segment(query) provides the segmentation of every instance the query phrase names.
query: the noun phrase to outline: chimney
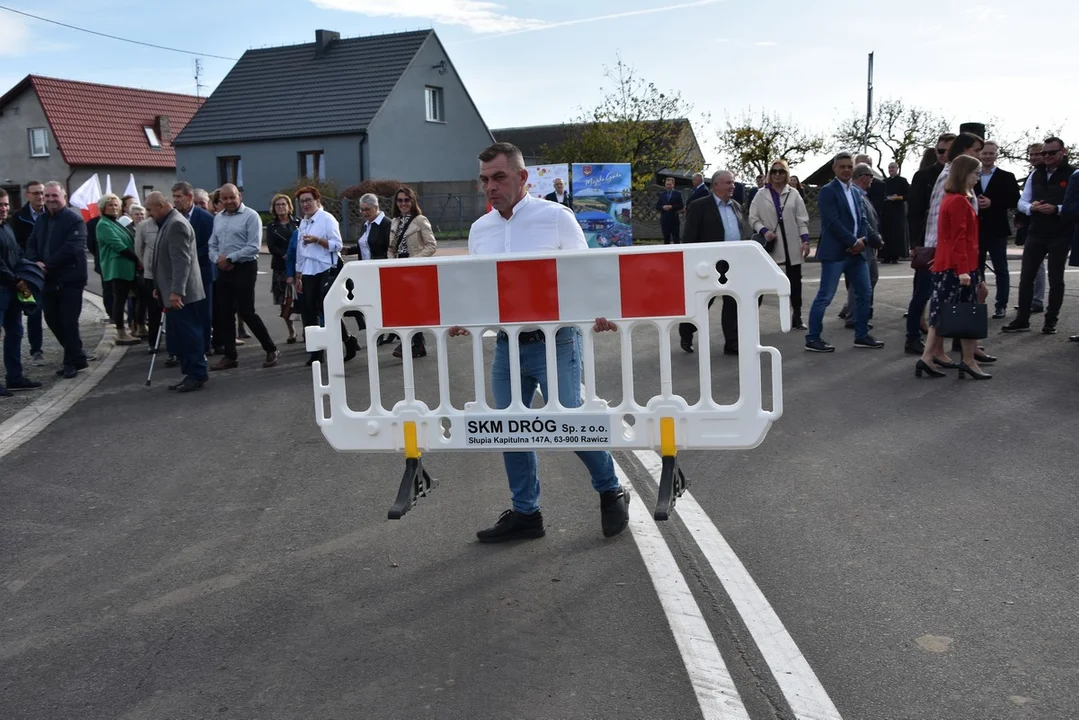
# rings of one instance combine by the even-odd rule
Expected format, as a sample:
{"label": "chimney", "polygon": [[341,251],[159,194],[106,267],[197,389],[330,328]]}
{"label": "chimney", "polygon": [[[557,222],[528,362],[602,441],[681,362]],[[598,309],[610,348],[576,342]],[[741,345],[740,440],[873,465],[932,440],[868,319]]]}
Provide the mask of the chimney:
{"label": "chimney", "polygon": [[333,42],[340,40],[340,32],[318,29],[316,32],[316,57],[320,57],[326,52]]}
{"label": "chimney", "polygon": [[160,115],[155,117],[154,128],[159,140],[163,145],[169,143],[171,139],[169,120],[167,116]]}

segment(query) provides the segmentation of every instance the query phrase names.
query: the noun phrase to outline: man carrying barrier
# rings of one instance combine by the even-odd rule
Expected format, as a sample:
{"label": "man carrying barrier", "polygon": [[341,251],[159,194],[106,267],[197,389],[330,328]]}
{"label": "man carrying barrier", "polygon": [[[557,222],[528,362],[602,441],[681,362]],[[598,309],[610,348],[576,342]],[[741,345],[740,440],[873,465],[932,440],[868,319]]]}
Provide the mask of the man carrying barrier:
{"label": "man carrying barrier", "polygon": [[[333,447],[340,451],[405,450],[406,470],[389,518],[400,518],[436,484],[422,467],[421,449],[487,450],[513,446],[503,454],[513,503],[494,526],[476,533],[482,543],[544,536],[535,449],[574,449],[588,468],[600,497],[602,533],[609,538],[624,530],[629,520],[629,493],[619,484],[608,448],[659,448],[664,463],[655,518],[665,520],[687,485],[676,458],[678,448],[755,448],[782,412],[781,358],[776,348],[760,347],[757,300],[763,292],[779,294],[781,329],[790,331],[789,282],[757,243],[743,242],[590,251],[572,213],[562,205],[532,198],[525,191],[528,175],[518,148],[498,142],[481,152],[481,181],[492,210],[471,226],[468,258],[433,258],[403,266],[392,262],[348,263],[326,297],[326,327],[344,312],[359,309],[368,318],[368,338],[388,330],[405,336],[426,329],[438,342],[439,406],[433,410],[416,398],[412,359],[404,357],[405,399],[388,411],[380,405],[378,356],[369,349],[372,406],[364,412],[351,411],[344,396],[343,346],[323,328],[306,329],[308,351],[326,350],[329,384],[323,384],[320,363],[313,367],[316,420]],[[725,407],[712,401],[707,304],[718,293],[737,299],[743,353],[739,358],[740,400]],[[700,328],[700,400],[691,406],[673,391],[669,334],[678,321],[695,321]],[[660,337],[661,392],[643,407],[634,402],[631,329],[635,323],[653,318]],[[593,333],[619,329],[609,317],[622,323],[623,401],[613,408],[596,395]],[[470,335],[472,340],[476,400],[460,410],[450,404],[446,338]],[[499,326],[490,377],[496,407],[486,405],[482,330]],[[772,410],[762,409],[760,352],[772,356]],[[548,402],[541,410],[528,412],[537,385]],[[483,256],[511,254],[516,260],[488,260]],[[582,364],[589,367],[581,399]]]}

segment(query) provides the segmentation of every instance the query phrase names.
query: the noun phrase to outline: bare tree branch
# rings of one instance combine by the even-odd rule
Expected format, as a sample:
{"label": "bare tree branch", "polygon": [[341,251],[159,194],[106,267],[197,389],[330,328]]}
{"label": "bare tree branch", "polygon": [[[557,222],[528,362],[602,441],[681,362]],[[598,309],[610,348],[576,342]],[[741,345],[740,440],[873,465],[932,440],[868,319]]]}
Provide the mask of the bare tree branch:
{"label": "bare tree branch", "polygon": [[791,120],[785,120],[777,115],[762,111],[757,115],[751,108],[735,119],[727,118],[723,129],[718,132],[718,150],[728,169],[744,179],[767,173],[771,163],[782,158],[792,165],[802,163],[807,155],[822,152],[825,148],[825,138],[801,129]]}

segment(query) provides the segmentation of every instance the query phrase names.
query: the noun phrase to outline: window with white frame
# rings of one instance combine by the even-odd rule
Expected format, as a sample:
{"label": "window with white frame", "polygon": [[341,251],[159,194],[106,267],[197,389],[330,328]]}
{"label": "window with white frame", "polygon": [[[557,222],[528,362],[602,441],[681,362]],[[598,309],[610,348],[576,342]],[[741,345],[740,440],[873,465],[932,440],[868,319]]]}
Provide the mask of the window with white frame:
{"label": "window with white frame", "polygon": [[159,137],[158,137],[154,128],[150,126],[144,126],[144,132],[151,148],[157,149],[161,148],[161,143]]}
{"label": "window with white frame", "polygon": [[321,151],[304,151],[299,153],[299,164],[300,176],[316,180],[325,180],[326,176],[324,153]]}
{"label": "window with white frame", "polygon": [[48,135],[47,128],[30,128],[28,132],[29,136],[30,153],[31,157],[46,157],[49,155],[48,146]]}
{"label": "window with white frame", "polygon": [[242,190],[243,186],[242,159],[238,156],[217,157],[218,167],[219,184],[222,185],[229,183],[233,184]]}
{"label": "window with white frame", "polygon": [[443,88],[430,86],[425,87],[426,109],[426,120],[430,122],[434,122],[445,123],[445,115]]}

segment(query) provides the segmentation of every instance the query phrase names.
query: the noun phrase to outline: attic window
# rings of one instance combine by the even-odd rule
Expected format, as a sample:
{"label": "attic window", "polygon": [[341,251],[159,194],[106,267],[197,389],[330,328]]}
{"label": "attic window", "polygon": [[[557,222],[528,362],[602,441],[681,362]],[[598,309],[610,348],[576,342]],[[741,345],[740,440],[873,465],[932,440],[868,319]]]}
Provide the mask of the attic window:
{"label": "attic window", "polygon": [[443,95],[443,89],[439,87],[426,86],[425,90],[426,106],[426,120],[430,122],[445,123],[445,115]]}
{"label": "attic window", "polygon": [[48,146],[48,134],[46,128],[30,128],[28,131],[31,157],[46,157],[49,155]]}
{"label": "attic window", "polygon": [[161,143],[153,127],[149,126],[145,126],[143,129],[150,147],[156,149],[161,148]]}

